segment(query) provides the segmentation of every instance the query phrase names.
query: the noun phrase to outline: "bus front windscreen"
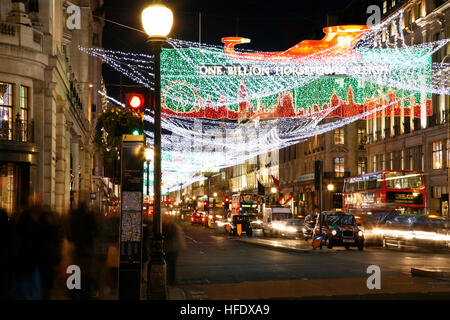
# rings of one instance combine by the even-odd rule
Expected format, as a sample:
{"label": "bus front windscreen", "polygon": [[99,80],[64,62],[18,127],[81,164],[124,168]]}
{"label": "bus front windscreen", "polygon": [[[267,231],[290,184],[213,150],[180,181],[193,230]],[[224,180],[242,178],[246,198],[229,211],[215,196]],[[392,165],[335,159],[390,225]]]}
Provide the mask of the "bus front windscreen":
{"label": "bus front windscreen", "polygon": [[423,184],[422,177],[423,179],[423,174],[412,172],[393,171],[391,172],[386,172],[385,177],[386,189],[412,189],[421,188]]}

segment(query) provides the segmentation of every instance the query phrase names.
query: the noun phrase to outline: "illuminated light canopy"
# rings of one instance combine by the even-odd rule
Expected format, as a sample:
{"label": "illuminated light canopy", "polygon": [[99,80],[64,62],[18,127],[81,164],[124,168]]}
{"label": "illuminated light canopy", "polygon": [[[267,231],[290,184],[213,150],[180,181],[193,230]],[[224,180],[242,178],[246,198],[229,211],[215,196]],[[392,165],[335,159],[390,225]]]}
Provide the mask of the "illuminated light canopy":
{"label": "illuminated light canopy", "polygon": [[[163,180],[168,190],[173,190],[181,179],[187,183],[206,179],[199,172],[215,172],[223,168],[251,160],[266,153],[298,143],[310,137],[330,131],[361,119],[370,119],[382,116],[382,112],[398,117],[420,118],[433,112],[431,94],[449,95],[450,91],[448,72],[450,64],[444,63],[432,63],[431,55],[449,43],[449,39],[411,46],[406,45],[402,28],[403,10],[381,24],[370,28],[362,26],[325,28],[325,38],[319,41],[304,41],[285,51],[272,53],[235,49],[236,45],[248,43],[249,39],[236,37],[224,38],[225,47],[208,45],[173,39],[168,39],[173,49],[163,49],[161,56],[163,131],[162,143],[163,153]],[[153,56],[149,55],[91,48],[79,48],[84,52],[101,59],[107,64],[139,84],[153,90]],[[383,39],[383,35],[390,27],[396,30],[393,39]],[[147,114],[144,121],[153,122],[152,116]],[[145,132],[148,138],[153,139],[153,132]]]}

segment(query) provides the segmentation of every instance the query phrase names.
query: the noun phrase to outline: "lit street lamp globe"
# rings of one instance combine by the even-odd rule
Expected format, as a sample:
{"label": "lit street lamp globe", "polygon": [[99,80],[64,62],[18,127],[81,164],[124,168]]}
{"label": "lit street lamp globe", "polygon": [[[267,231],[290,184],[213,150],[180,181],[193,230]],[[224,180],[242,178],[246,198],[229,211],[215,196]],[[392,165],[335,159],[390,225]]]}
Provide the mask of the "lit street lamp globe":
{"label": "lit street lamp globe", "polygon": [[143,27],[148,36],[152,38],[165,38],[170,33],[173,23],[173,15],[172,11],[168,8],[161,4],[152,4],[143,10],[141,17]]}
{"label": "lit street lamp globe", "polygon": [[145,151],[145,160],[147,161],[151,161],[151,160],[153,157],[153,149],[151,148],[146,148]]}
{"label": "lit street lamp globe", "polygon": [[335,187],[333,184],[328,184],[327,189],[330,191],[334,191]]}
{"label": "lit street lamp globe", "polygon": [[213,195],[214,197],[218,197],[216,196],[218,195],[215,191]]}
{"label": "lit street lamp globe", "polygon": [[271,190],[272,193],[276,193],[277,191],[278,190],[274,187],[272,187]]}

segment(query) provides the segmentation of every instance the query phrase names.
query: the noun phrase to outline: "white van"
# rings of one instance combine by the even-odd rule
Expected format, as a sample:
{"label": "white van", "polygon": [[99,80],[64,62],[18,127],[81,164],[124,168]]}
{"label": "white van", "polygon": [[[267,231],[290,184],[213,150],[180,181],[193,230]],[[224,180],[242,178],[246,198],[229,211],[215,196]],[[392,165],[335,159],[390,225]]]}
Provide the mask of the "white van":
{"label": "white van", "polygon": [[276,233],[276,229],[274,227],[276,224],[289,219],[292,219],[293,217],[290,207],[271,207],[264,210],[263,216],[262,227],[264,236],[270,235],[274,235]]}

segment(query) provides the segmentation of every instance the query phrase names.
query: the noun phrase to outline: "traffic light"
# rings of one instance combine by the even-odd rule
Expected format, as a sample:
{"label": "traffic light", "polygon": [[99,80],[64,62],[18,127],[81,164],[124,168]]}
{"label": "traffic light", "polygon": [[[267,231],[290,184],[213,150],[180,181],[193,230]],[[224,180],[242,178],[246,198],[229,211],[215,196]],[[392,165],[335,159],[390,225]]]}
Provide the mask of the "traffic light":
{"label": "traffic light", "polygon": [[134,111],[141,111],[145,104],[145,100],[144,95],[137,93],[126,93],[125,96],[126,107]]}
{"label": "traffic light", "polygon": [[207,211],[208,209],[208,202],[206,201],[203,202],[204,208],[204,210]]}
{"label": "traffic light", "polygon": [[224,201],[227,205],[230,201],[229,197],[226,197],[224,200]]}
{"label": "traffic light", "polygon": [[139,87],[128,87],[124,89],[124,94],[123,98],[127,110],[130,110],[138,114],[143,118],[145,109],[150,107],[150,95],[147,89]]}

